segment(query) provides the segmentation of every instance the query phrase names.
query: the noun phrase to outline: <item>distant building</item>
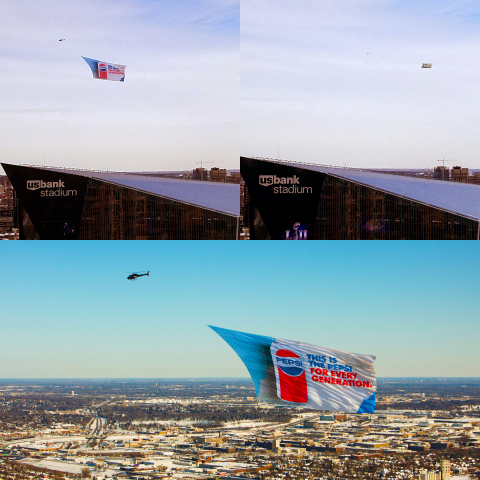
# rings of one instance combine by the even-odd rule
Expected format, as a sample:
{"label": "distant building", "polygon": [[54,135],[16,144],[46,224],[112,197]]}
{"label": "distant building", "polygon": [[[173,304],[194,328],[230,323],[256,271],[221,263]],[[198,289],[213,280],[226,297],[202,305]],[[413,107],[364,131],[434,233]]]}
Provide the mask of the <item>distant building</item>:
{"label": "distant building", "polygon": [[469,183],[471,183],[479,185],[480,183],[480,173],[474,173],[469,179]]}
{"label": "distant building", "polygon": [[241,176],[240,172],[231,172],[230,175],[227,175],[226,180],[229,183],[233,183],[240,184],[241,182]]}
{"label": "distant building", "polygon": [[451,467],[450,460],[446,459],[443,459],[441,463],[441,480],[450,480],[450,475]]}
{"label": "distant building", "polygon": [[437,450],[448,449],[453,448],[454,444],[451,442],[430,442],[430,448],[433,450]]}
{"label": "distant building", "polygon": [[384,449],[390,446],[388,442],[377,442],[371,441],[373,442],[357,442],[355,445],[361,448],[368,449]]}
{"label": "distant building", "polygon": [[214,182],[226,183],[227,179],[226,169],[221,169],[217,167],[214,167],[210,169],[210,180]]}
{"label": "distant building", "polygon": [[223,443],[222,435],[221,431],[217,436],[208,435],[192,436],[192,440],[199,444],[214,444],[219,445]]}
{"label": "distant building", "polygon": [[446,181],[449,181],[449,168],[444,166],[439,166],[434,168],[434,179]]}
{"label": "distant building", "polygon": [[318,418],[322,421],[335,421],[335,419],[334,415],[322,415]]}
{"label": "distant building", "polygon": [[441,473],[433,472],[428,472],[422,473],[418,476],[418,480],[450,480],[451,476],[450,475],[450,460],[443,459],[441,463]]}
{"label": "distant building", "polygon": [[18,199],[15,191],[7,176],[0,176],[0,239],[10,239],[15,240],[19,238],[18,217]]}
{"label": "distant building", "polygon": [[208,179],[208,172],[206,169],[202,168],[197,168],[193,170],[193,179],[196,180],[203,181],[207,181]]}
{"label": "distant building", "polygon": [[408,450],[419,452],[423,452],[428,450],[430,448],[426,445],[416,444],[409,444],[408,446]]}
{"label": "distant building", "polygon": [[423,473],[418,476],[418,480],[441,480],[441,474],[439,473],[431,472],[429,473]]}
{"label": "distant building", "polygon": [[452,168],[451,173],[451,179],[453,182],[468,183],[468,168],[463,168],[459,166],[456,166]]}

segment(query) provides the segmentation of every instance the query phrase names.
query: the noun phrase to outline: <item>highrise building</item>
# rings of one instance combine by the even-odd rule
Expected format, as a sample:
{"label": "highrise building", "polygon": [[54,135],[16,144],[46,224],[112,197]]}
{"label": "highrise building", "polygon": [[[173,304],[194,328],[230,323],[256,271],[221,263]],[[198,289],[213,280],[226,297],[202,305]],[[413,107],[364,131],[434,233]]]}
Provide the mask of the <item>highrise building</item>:
{"label": "highrise building", "polygon": [[446,181],[449,181],[449,168],[444,166],[439,166],[434,168],[434,179]]}
{"label": "highrise building", "polygon": [[208,172],[206,169],[202,168],[197,168],[193,170],[193,178],[194,180],[207,181],[208,179]]}
{"label": "highrise building", "polygon": [[217,167],[214,167],[210,169],[210,180],[214,182],[226,183],[227,180],[226,169],[221,169]]}
{"label": "highrise building", "polygon": [[456,182],[464,183],[468,183],[468,168],[463,168],[460,166],[454,166],[456,167],[452,167],[451,174],[451,181]]}
{"label": "highrise building", "polygon": [[441,480],[450,480],[450,470],[451,466],[450,464],[450,460],[446,459],[442,459],[441,464]]}

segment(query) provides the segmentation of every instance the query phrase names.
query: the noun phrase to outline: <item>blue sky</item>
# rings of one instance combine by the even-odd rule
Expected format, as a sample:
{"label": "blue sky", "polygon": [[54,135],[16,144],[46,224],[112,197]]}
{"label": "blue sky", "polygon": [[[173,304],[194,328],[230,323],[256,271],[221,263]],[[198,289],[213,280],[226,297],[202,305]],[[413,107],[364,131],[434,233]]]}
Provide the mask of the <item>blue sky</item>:
{"label": "blue sky", "polygon": [[[43,165],[45,155],[46,165],[115,170],[178,170],[195,168],[197,161],[203,160],[224,168],[238,168],[239,50],[239,0],[70,0],[19,0],[0,3],[0,139],[2,146],[0,162]],[[90,69],[81,56],[127,65],[125,83],[93,80]]]}
{"label": "blue sky", "polygon": [[[480,169],[480,139],[476,127],[480,120],[480,65],[477,60],[479,48],[480,4],[470,0],[407,1],[399,0],[301,0],[294,2],[287,0],[241,0],[241,153],[246,156],[278,157],[289,160],[354,167],[433,168],[441,158],[456,160],[446,166],[460,165]],[[433,63],[432,69],[421,69],[422,63]]]}
{"label": "blue sky", "polygon": [[[405,1],[343,0],[138,0],[21,0],[0,3],[0,139],[2,146],[0,161],[28,164],[46,165],[115,170],[163,170],[192,169],[201,160],[228,168],[238,168],[238,154],[353,167],[433,168],[441,157],[471,169],[480,169],[478,124],[480,120],[480,64],[476,60],[479,49],[480,5],[472,0]],[[94,81],[81,55],[127,66],[125,83]],[[433,63],[433,69],[420,69],[423,62]]]}
{"label": "blue sky", "polygon": [[[248,374],[234,352],[209,328],[208,324],[281,338],[297,340],[340,350],[377,355],[376,367],[378,376],[480,376],[478,296],[480,262],[476,242],[73,242],[3,242],[0,257],[2,268],[0,284],[2,299],[0,354],[0,377],[244,377]],[[151,274],[134,282],[127,281],[128,272],[150,270]]]}

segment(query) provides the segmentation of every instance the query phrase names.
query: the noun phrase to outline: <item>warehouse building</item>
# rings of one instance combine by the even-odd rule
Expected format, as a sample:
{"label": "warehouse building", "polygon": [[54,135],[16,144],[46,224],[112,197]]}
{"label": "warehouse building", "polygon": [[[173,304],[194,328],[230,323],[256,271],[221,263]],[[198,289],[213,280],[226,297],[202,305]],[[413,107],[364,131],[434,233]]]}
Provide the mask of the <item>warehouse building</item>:
{"label": "warehouse building", "polygon": [[241,157],[240,164],[242,177],[247,188],[243,194],[242,217],[244,229],[248,229],[251,239],[437,239],[480,239],[480,186],[465,183],[447,182],[347,168],[340,168],[254,158]]}
{"label": "warehouse building", "polygon": [[240,209],[239,205],[240,187],[236,184],[182,180],[130,173],[114,173],[21,166],[2,164],[5,171],[16,192],[19,204],[18,208],[20,239],[238,239]]}

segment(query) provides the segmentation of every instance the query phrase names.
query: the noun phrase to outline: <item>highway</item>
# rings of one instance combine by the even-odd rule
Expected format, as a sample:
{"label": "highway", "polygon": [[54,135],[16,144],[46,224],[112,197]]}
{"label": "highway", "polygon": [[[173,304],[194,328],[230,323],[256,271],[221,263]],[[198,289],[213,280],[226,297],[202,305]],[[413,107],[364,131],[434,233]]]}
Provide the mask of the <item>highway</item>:
{"label": "highway", "polygon": [[103,427],[104,427],[106,423],[106,419],[102,417],[98,416],[96,416],[91,428],[93,428],[93,435],[96,436],[100,436],[102,433]]}

